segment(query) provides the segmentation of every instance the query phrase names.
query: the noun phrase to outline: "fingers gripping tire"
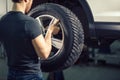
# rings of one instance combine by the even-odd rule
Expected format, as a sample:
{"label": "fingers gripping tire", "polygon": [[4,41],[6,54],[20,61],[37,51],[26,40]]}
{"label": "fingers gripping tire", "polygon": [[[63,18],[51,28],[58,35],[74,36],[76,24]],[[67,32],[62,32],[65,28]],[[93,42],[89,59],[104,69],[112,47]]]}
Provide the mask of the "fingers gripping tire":
{"label": "fingers gripping tire", "polygon": [[[62,44],[61,48],[59,48],[57,52],[54,52],[54,49],[53,51],[55,55],[54,56],[49,58],[45,60],[41,60],[41,65],[42,71],[47,72],[55,71],[58,70],[62,70],[67,68],[74,64],[79,57],[79,56],[81,53],[83,46],[84,40],[84,36],[82,26],[79,20],[78,19],[71,11],[64,7],[60,5],[51,3],[45,3],[47,4],[43,4],[36,7],[32,9],[28,15],[33,17],[35,18],[39,17],[43,15],[50,16],[52,16],[60,20],[60,23],[61,33],[57,35],[59,36],[62,35],[62,41],[61,45]],[[55,54],[56,53],[58,54]]]}

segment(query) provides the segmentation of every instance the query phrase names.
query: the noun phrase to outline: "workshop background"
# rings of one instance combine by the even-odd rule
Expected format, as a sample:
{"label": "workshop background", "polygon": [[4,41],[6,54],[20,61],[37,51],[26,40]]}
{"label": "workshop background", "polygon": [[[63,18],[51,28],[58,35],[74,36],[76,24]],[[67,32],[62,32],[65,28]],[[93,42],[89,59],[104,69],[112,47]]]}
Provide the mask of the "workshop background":
{"label": "workshop background", "polygon": [[[43,72],[43,76],[45,80],[50,80],[49,77],[57,77],[57,79],[55,80],[120,80],[120,40],[116,40],[109,46],[110,48],[111,54],[107,53],[99,53],[99,49],[94,47],[89,47],[88,50],[90,52],[87,52],[88,56],[82,57],[81,58],[82,54],[76,63],[72,66],[62,71],[61,70],[61,75],[54,75],[54,73],[47,73]],[[7,59],[5,54],[4,51],[3,45],[0,44],[0,80],[6,80],[7,74]],[[11,0],[0,0],[1,3],[0,8],[2,8],[0,12],[0,17],[2,17],[9,9],[11,5],[10,4],[8,5],[9,2],[6,2]],[[107,8],[102,8],[105,6],[100,5],[100,3],[98,3],[99,5],[97,6],[102,6],[102,7],[94,7],[97,8],[97,12],[95,9],[95,12],[99,13],[101,12],[100,9],[104,11],[104,9],[107,10],[105,9]],[[107,19],[111,21],[115,20],[112,18],[116,18],[118,20],[120,19],[119,17],[119,13],[115,12],[117,13],[116,17],[109,18]],[[114,7],[109,4],[109,6],[114,8],[115,7],[117,7],[116,4]],[[105,19],[101,19],[103,20],[107,20],[105,18],[106,16],[101,17]],[[108,1],[113,1],[111,0],[103,0],[105,1],[104,3]],[[99,17],[95,19],[97,19],[97,20],[102,18],[100,17]],[[114,0],[114,2],[118,1],[120,0]],[[94,4],[93,0],[90,1]],[[118,8],[120,8],[119,5],[118,5]],[[89,1],[91,0],[87,0],[85,1]],[[99,1],[101,0],[97,0],[95,1]],[[109,15],[106,17],[110,17]],[[73,1],[71,0],[70,0],[68,1]],[[61,0],[57,0],[59,1]],[[103,2],[102,0],[101,2]],[[98,16],[100,16],[99,14]]]}

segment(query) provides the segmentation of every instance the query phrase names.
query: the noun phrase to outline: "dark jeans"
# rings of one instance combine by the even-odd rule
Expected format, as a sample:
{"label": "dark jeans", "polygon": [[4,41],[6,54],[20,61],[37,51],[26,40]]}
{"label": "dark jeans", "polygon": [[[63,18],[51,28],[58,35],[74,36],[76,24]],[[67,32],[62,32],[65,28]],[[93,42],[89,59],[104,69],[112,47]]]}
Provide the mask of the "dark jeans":
{"label": "dark jeans", "polygon": [[10,70],[9,69],[8,74],[7,80],[43,80],[42,74],[41,71],[37,73],[29,73],[19,72],[14,70]]}

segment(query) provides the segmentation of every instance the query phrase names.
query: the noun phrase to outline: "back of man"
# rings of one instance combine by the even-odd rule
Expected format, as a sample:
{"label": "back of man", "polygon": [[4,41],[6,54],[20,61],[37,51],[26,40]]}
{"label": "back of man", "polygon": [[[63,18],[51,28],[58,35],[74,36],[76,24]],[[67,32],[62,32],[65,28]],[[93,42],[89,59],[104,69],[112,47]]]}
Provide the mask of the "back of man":
{"label": "back of man", "polygon": [[0,21],[0,40],[3,43],[6,50],[7,55],[8,59],[8,68],[9,66],[8,73],[8,80],[42,80],[42,78],[39,61],[38,57],[40,57],[44,59],[47,59],[49,56],[51,52],[52,48],[52,41],[51,39],[52,35],[56,35],[59,31],[59,27],[58,29],[56,25],[59,23],[59,20],[55,19],[52,24],[48,27],[45,37],[43,37],[41,29],[38,22],[32,18],[28,16],[25,15],[25,13],[28,13],[32,5],[33,0],[12,0],[13,2],[13,7],[12,11],[8,12],[5,16],[4,15]]}
{"label": "back of man", "polygon": [[[2,18],[0,22],[0,32],[1,40],[4,44],[4,48],[5,47],[8,59],[8,62],[9,70],[14,71],[25,73],[35,73],[40,72],[40,66],[39,62],[38,57],[33,47],[32,42],[31,40],[35,38],[37,36],[41,34],[41,33],[38,23],[32,18],[25,15],[21,12],[17,11],[12,11],[8,13],[4,16]],[[15,76],[17,75],[13,73],[12,75],[16,75]]]}

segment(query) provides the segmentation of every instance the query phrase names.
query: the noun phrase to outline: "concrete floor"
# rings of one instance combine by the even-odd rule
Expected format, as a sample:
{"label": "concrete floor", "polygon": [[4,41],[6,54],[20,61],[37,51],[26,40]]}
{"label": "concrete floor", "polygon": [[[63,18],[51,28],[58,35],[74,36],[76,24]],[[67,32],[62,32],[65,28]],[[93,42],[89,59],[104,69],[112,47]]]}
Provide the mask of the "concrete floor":
{"label": "concrete floor", "polygon": [[[90,65],[78,65],[80,64],[76,65],[75,65],[63,71],[64,76],[64,80],[120,80],[120,66],[114,65],[93,65],[93,63],[90,63]],[[0,80],[6,80],[7,69],[6,62],[5,60],[1,59],[0,60]],[[46,80],[47,80],[48,73],[43,73],[43,75],[45,79]]]}
{"label": "concrete floor", "polygon": [[115,66],[109,66],[111,65],[107,66],[74,66],[64,71],[65,76],[65,80],[120,80],[120,68]]}

